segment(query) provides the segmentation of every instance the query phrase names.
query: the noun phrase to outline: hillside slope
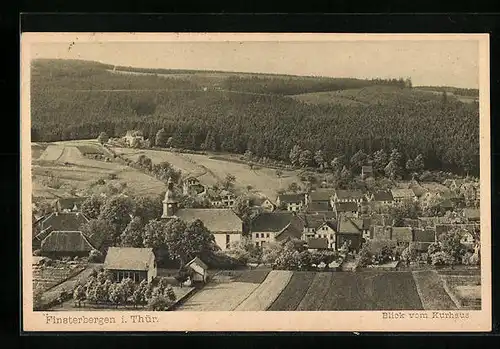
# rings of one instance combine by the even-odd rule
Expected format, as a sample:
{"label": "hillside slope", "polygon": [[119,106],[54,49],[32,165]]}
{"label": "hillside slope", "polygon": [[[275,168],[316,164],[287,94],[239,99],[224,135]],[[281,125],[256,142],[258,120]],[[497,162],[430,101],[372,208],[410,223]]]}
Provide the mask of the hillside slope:
{"label": "hillside slope", "polygon": [[[400,148],[404,157],[422,153],[426,159],[426,167],[430,168],[477,173],[479,166],[479,109],[477,103],[463,103],[451,97],[444,100],[439,96],[401,87],[398,81],[384,81],[240,74],[209,72],[177,72],[167,76],[113,73],[111,66],[46,60],[34,63],[31,91],[32,107],[32,141],[50,141],[94,138],[103,130],[111,136],[122,136],[129,129],[141,129],[147,137],[153,137],[160,128],[164,127],[176,147],[242,153],[247,149],[257,156],[287,160],[291,148],[296,144],[312,151],[322,149],[328,161],[341,154],[349,158],[359,149],[370,153],[381,148],[389,151],[394,147]],[[309,104],[296,99],[293,95],[326,91],[352,103]]]}

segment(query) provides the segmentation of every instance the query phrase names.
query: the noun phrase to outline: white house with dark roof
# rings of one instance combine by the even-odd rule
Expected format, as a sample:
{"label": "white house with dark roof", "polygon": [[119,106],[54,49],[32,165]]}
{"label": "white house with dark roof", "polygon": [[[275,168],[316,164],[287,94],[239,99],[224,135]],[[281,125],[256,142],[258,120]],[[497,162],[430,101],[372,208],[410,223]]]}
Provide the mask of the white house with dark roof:
{"label": "white house with dark roof", "polygon": [[278,211],[274,212],[266,212],[262,213],[253,219],[250,225],[250,229],[251,239],[257,247],[261,247],[267,243],[272,243],[278,241],[282,241],[288,238],[295,239],[300,239],[304,230],[304,222],[298,217],[292,213],[288,212],[281,212]]}
{"label": "white house with dark roof", "polygon": [[61,198],[57,199],[55,203],[55,207],[58,212],[80,212],[81,210],[81,204],[88,198],[84,197],[73,197],[71,198]]}
{"label": "white house with dark roof", "polygon": [[208,267],[199,257],[195,257],[185,265],[185,268],[189,271],[189,275],[192,281],[204,283],[207,282],[208,276]]}
{"label": "white house with dark roof", "polygon": [[418,198],[413,190],[414,189],[404,188],[402,189],[392,189],[391,192],[393,198],[396,203],[400,203],[406,200],[411,201],[416,201],[419,199]]}
{"label": "white house with dark roof", "polygon": [[120,247],[109,247],[104,264],[104,269],[112,273],[115,280],[119,282],[125,278],[131,278],[134,282],[139,283],[143,280],[147,280],[148,283],[152,281],[157,275],[157,267],[154,254],[152,248],[142,248]]}
{"label": "white house with dark roof", "polygon": [[284,206],[287,211],[293,212],[297,212],[301,210],[305,203],[305,194],[282,194],[277,197],[276,203],[279,208]]}
{"label": "white house with dark roof", "polygon": [[336,203],[345,203],[349,202],[358,203],[362,203],[365,199],[365,195],[362,191],[358,190],[344,190],[336,189],[333,196],[331,199],[331,205],[333,208]]}
{"label": "white house with dark roof", "polygon": [[173,181],[169,179],[167,184],[167,188],[163,202],[163,210],[162,219],[167,219],[178,218],[189,223],[199,219],[204,225],[214,236],[216,244],[223,250],[229,249],[231,244],[242,240],[243,228],[243,222],[232,209],[193,209],[191,208],[179,209],[177,195],[175,194]]}

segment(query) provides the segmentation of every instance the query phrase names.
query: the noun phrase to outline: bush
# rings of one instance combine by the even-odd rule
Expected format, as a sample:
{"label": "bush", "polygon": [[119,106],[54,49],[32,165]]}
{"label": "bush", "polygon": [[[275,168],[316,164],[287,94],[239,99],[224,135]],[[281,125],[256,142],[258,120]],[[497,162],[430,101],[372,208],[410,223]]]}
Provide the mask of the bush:
{"label": "bush", "polygon": [[89,262],[92,263],[97,263],[102,262],[103,258],[103,254],[99,251],[94,249],[90,252],[88,259]]}
{"label": "bush", "polygon": [[117,175],[113,173],[111,173],[108,175],[108,179],[113,180],[117,179]]}
{"label": "bush", "polygon": [[431,261],[432,265],[440,266],[449,265],[453,265],[455,261],[454,257],[449,254],[450,253],[442,252],[437,252],[431,255]]}
{"label": "bush", "polygon": [[150,310],[157,311],[163,311],[167,310],[171,303],[165,296],[161,295],[154,295],[148,303],[148,306]]}
{"label": "bush", "polygon": [[39,249],[33,251],[33,256],[40,256],[41,254],[41,250]]}

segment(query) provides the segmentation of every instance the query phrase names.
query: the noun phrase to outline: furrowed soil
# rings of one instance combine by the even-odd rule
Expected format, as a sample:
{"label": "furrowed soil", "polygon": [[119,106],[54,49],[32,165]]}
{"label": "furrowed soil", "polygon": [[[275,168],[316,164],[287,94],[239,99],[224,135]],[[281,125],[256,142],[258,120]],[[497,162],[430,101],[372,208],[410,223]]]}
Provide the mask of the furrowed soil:
{"label": "furrowed soil", "polygon": [[268,310],[273,311],[294,311],[298,307],[308,290],[315,277],[315,273],[311,272],[294,272],[292,278],[288,284],[278,297],[268,309]]}
{"label": "furrowed soil", "polygon": [[290,271],[282,271],[272,270],[262,284],[246,299],[234,310],[239,311],[264,311],[268,309],[287,285],[294,273]]}
{"label": "furrowed soil", "polygon": [[329,272],[320,272],[315,274],[310,286],[305,295],[298,305],[296,310],[309,311],[316,311],[321,309],[321,305],[327,294],[333,275],[333,273]]}

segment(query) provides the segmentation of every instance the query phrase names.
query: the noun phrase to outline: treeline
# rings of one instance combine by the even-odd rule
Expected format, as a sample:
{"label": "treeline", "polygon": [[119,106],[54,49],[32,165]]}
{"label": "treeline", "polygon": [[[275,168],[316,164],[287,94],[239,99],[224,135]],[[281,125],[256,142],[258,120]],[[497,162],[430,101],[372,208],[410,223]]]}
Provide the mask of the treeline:
{"label": "treeline", "polygon": [[421,90],[435,91],[442,92],[452,93],[456,95],[475,97],[479,97],[479,89],[467,88],[461,88],[445,86],[418,86],[417,88]]}

